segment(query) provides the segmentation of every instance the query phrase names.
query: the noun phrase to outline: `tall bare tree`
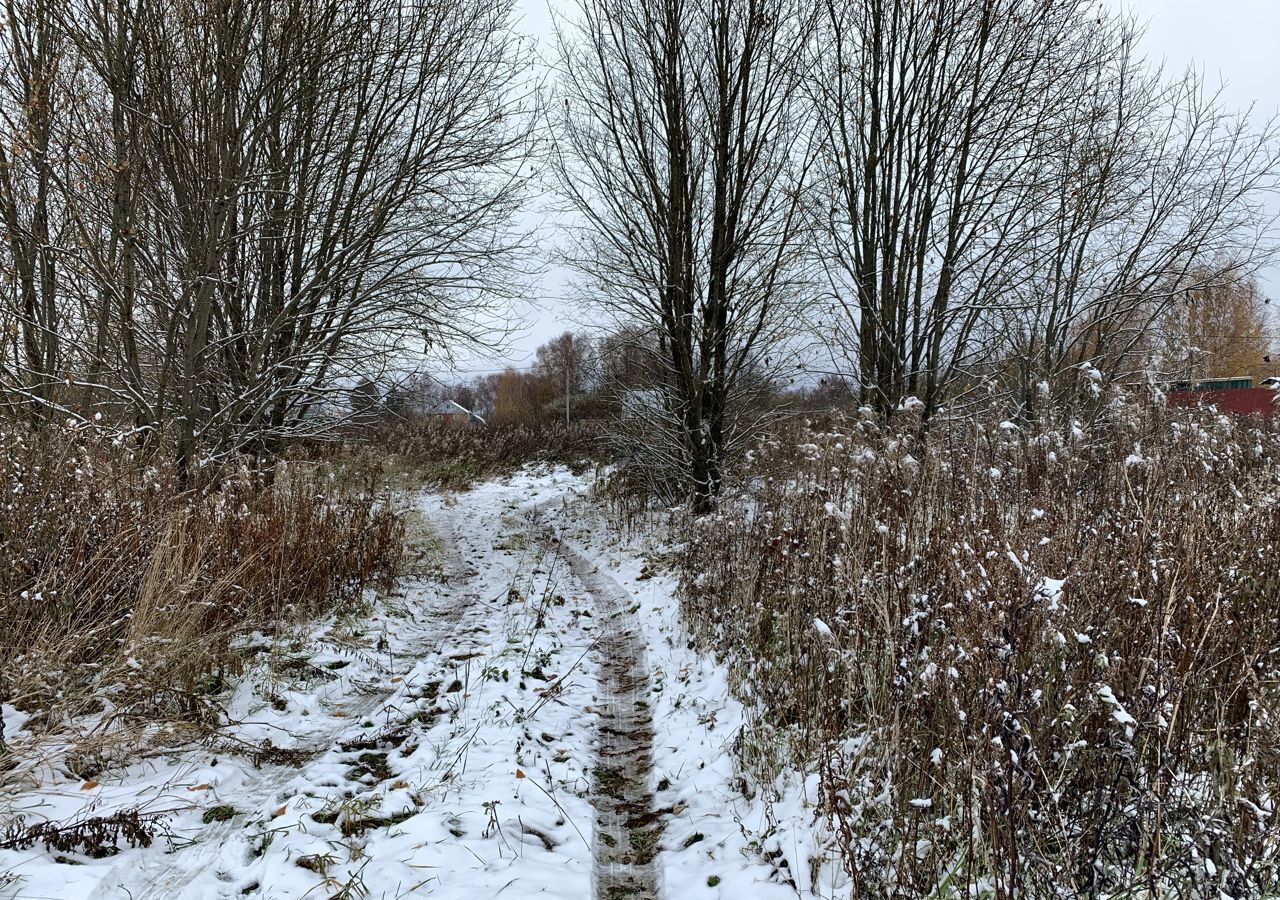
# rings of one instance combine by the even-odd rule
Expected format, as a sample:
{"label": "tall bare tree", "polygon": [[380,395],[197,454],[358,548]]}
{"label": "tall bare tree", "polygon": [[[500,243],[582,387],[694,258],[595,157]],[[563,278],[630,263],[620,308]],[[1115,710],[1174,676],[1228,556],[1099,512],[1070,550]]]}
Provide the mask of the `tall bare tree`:
{"label": "tall bare tree", "polygon": [[18,400],[30,416],[39,417],[48,411],[45,405],[59,380],[61,312],[57,296],[58,261],[55,244],[57,202],[53,170],[59,154],[59,126],[67,102],[60,81],[65,67],[63,35],[52,18],[50,6],[58,0],[15,0],[6,4],[0,31],[0,224],[4,229],[6,255],[4,297],[9,310],[8,354],[11,364],[22,373],[17,394],[9,399]]}
{"label": "tall bare tree", "polygon": [[1152,291],[1176,289],[1177,277],[1231,245],[1246,249],[1234,258],[1257,259],[1257,199],[1277,172],[1268,130],[1251,134],[1240,121],[1220,115],[1191,78],[1169,85],[1134,54],[1138,28],[1081,0],[827,0],[821,39],[814,43],[819,75],[811,82],[822,149],[813,185],[817,221],[824,235],[815,247],[829,277],[832,342],[857,375],[864,401],[890,415],[908,394],[918,396],[931,414],[957,377],[997,375],[1011,360],[1023,399],[1037,396],[1040,384],[1085,358],[1117,364],[1151,324]]}
{"label": "tall bare tree", "polygon": [[1074,393],[1083,362],[1114,379],[1138,375],[1148,364],[1160,321],[1208,288],[1245,281],[1274,253],[1276,232],[1265,202],[1280,182],[1280,138],[1275,121],[1252,123],[1247,115],[1228,114],[1194,71],[1171,79],[1139,57],[1136,47],[1140,32],[1130,20],[1105,20],[1095,27],[1100,44],[1108,49],[1084,76],[1054,125],[1040,137],[1047,145],[1032,213],[1022,228],[1030,264],[1005,309],[990,323],[998,355],[1019,359],[1017,390],[1023,410],[1032,410],[1046,386],[1058,401]]}
{"label": "tall bare tree", "polygon": [[538,347],[536,353],[535,373],[547,380],[561,400],[567,424],[570,418],[572,398],[584,393],[593,377],[596,360],[589,340],[569,330]]}
{"label": "tall bare tree", "polygon": [[752,428],[742,414],[743,375],[764,363],[767,348],[789,325],[785,311],[797,295],[803,234],[797,186],[807,160],[805,121],[798,103],[812,23],[809,5],[797,0],[582,0],[575,28],[561,39],[561,105],[558,159],[562,189],[583,222],[574,254],[576,266],[590,278],[596,300],[619,320],[653,336],[662,369],[660,402],[642,408],[647,417],[645,454],[705,511],[719,491],[725,457]]}
{"label": "tall bare tree", "polygon": [[[56,340],[57,365],[29,353],[0,356],[0,389],[8,396],[67,411],[88,400],[149,432],[170,434],[184,470],[199,452],[271,449],[283,437],[324,427],[345,409],[344,392],[355,380],[419,355],[425,345],[472,339],[479,321],[517,288],[523,240],[510,224],[523,196],[534,130],[527,53],[510,27],[512,0],[234,0],[26,0],[19,13],[24,48],[44,46],[61,70],[51,151],[24,158],[23,179],[44,179],[58,221],[49,238],[39,236],[37,214],[21,205],[22,227],[10,228],[9,258],[30,268],[31,246],[62,262],[47,295],[55,312],[29,311],[31,291],[23,287],[10,305],[24,333]],[[44,83],[15,66],[5,74],[6,115],[32,133],[33,106],[20,92]],[[33,388],[70,380],[76,388],[60,398]],[[34,193],[26,183],[14,196],[24,203]]]}

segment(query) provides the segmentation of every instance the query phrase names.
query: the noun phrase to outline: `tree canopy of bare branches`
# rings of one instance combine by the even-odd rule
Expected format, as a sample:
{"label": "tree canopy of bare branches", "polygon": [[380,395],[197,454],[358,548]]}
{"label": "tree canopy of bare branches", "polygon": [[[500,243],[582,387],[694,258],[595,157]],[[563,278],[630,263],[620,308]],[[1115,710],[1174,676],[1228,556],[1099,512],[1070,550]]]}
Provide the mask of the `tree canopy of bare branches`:
{"label": "tree canopy of bare branches", "polygon": [[593,301],[652,340],[661,374],[653,390],[661,401],[643,405],[645,456],[706,509],[719,489],[725,457],[751,429],[740,395],[765,362],[767,348],[793,324],[787,313],[799,292],[803,234],[799,187],[807,157],[805,121],[799,101],[813,19],[807,4],[794,0],[582,0],[575,23],[562,35],[558,161],[562,190],[583,222],[574,251],[576,266],[589,277]]}
{"label": "tree canopy of bare branches", "polygon": [[1268,250],[1263,195],[1277,183],[1275,131],[1223,113],[1193,73],[1171,80],[1137,56],[1138,26],[1081,0],[826,0],[812,89],[820,152],[812,185],[818,255],[824,264],[831,300],[824,323],[838,354],[857,375],[864,401],[890,415],[909,394],[921,398],[931,414],[956,383],[1013,375],[1008,387],[1026,406],[1083,361],[1123,375],[1156,317],[1202,276],[1221,281],[1226,258],[1236,276],[1255,267]]}
{"label": "tree canopy of bare branches", "polygon": [[523,195],[533,122],[525,51],[509,27],[511,0],[165,0],[16,0],[8,5],[0,78],[0,172],[0,207],[5,229],[4,351],[0,352],[0,387],[6,400],[35,414],[79,415],[91,403],[148,432],[170,431],[184,467],[199,446],[216,451],[268,448],[285,435],[314,432],[332,417],[335,397],[356,378],[431,344],[472,337],[478,318],[510,294],[519,275],[521,238],[510,226]]}

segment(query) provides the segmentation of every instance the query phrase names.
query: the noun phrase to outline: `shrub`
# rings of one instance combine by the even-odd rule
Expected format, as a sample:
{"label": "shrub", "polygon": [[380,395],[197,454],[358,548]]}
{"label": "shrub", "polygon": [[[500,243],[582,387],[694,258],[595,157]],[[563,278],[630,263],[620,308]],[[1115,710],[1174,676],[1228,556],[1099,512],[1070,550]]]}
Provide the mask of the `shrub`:
{"label": "shrub", "polygon": [[391,508],[373,494],[333,484],[316,473],[242,470],[188,492],[180,491],[173,467],[87,429],[45,429],[38,432],[0,431],[0,622],[0,684],[8,687],[3,699],[48,720],[94,708],[104,697],[117,707],[134,712],[192,712],[197,693],[220,684],[227,669],[239,665],[230,647],[238,635],[300,621],[360,598],[365,585],[392,577],[400,555],[402,526]]}
{"label": "shrub", "polygon": [[682,611],[701,641],[728,660],[739,693],[762,710],[761,730],[780,736],[788,753],[820,774],[823,812],[834,828],[856,896],[1101,896],[1105,895],[1258,896],[1280,888],[1275,813],[1280,784],[1278,549],[1280,545],[1280,429],[1275,424],[1117,401],[1096,425],[1025,428],[992,417],[888,429],[869,417],[838,419],[825,428],[799,427],[758,448],[750,473],[719,515],[690,522],[681,589]]}
{"label": "shrub", "polygon": [[555,422],[480,427],[445,425],[428,422],[401,423],[351,432],[352,441],[310,448],[335,464],[355,463],[358,471],[381,470],[382,475],[459,491],[484,478],[510,473],[530,462],[585,466],[604,458],[607,443],[603,423],[595,420],[567,425]]}

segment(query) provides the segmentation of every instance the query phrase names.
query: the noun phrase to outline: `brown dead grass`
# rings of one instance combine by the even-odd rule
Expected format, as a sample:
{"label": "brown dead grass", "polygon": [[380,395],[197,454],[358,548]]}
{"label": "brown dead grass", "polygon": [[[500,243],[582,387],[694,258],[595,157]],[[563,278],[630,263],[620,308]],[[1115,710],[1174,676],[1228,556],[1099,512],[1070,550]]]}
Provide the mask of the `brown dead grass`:
{"label": "brown dead grass", "polygon": [[481,479],[509,474],[529,463],[564,464],[580,470],[607,458],[609,450],[605,422],[586,420],[566,425],[560,422],[474,426],[442,425],[430,422],[409,422],[352,429],[349,440],[308,448],[308,454],[318,455],[337,467],[350,466],[360,474],[377,473],[384,482],[404,489],[427,485],[448,490],[465,490]]}
{"label": "brown dead grass", "polygon": [[50,727],[111,704],[117,716],[202,716],[209,711],[202,698],[220,689],[241,664],[233,649],[235,638],[257,630],[269,633],[358,601],[365,587],[393,577],[402,547],[402,523],[382,497],[328,480],[316,470],[308,474],[243,471],[188,492],[178,490],[176,474],[162,462],[147,459],[138,449],[114,444],[88,430],[46,430],[40,433],[0,432],[0,480],[5,495],[0,540],[0,697],[33,715],[32,724]]}
{"label": "brown dead grass", "polygon": [[[1117,399],[1097,423],[1014,427],[996,415],[938,424],[924,437],[913,421],[886,428],[867,416],[796,428],[765,444],[722,514],[690,523],[681,606],[702,643],[729,661],[739,692],[763,712],[755,731],[741,742],[821,774],[822,811],[833,827],[856,896],[1263,896],[1280,886],[1280,832],[1275,823],[1280,774],[1280,426]],[[1066,579],[1060,595],[1046,589],[1046,579]]]}

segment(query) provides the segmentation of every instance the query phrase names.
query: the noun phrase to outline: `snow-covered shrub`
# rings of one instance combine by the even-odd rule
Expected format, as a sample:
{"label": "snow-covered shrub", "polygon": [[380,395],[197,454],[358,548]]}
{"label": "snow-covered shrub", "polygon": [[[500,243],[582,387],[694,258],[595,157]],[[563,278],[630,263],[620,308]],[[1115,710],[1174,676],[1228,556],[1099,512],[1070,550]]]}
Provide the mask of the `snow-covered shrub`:
{"label": "snow-covered shrub", "polygon": [[200,708],[199,698],[239,664],[230,646],[235,636],[298,621],[359,597],[366,583],[391,576],[401,551],[401,522],[375,495],[296,470],[286,478],[246,468],[182,492],[173,466],[85,428],[45,428],[38,432],[0,429],[0,700],[33,713],[32,725],[110,706],[136,713],[189,713]]}
{"label": "snow-covered shrub", "polygon": [[1132,896],[1260,896],[1280,889],[1276,798],[1280,793],[1280,425],[1159,407],[1119,398],[1090,426],[1071,421],[1029,428],[989,416],[897,429],[863,417],[785,431],[755,451],[753,465],[719,515],[690,522],[682,591],[683,613],[702,642],[729,660],[740,693],[787,734],[795,765],[820,773],[824,811],[841,837],[843,860],[859,896]]}

